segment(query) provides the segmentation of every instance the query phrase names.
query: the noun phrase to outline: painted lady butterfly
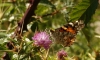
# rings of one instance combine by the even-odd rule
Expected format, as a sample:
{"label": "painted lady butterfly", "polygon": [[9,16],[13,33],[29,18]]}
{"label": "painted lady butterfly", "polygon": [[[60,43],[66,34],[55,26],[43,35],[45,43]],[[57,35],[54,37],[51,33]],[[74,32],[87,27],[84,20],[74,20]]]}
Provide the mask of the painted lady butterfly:
{"label": "painted lady butterfly", "polygon": [[50,30],[51,34],[51,35],[57,43],[59,43],[66,47],[67,46],[68,46],[72,45],[75,40],[76,36],[79,30],[80,31],[84,26],[84,25],[82,21],[80,20],[81,21],[72,22],[65,25],[61,27],[54,30]]}

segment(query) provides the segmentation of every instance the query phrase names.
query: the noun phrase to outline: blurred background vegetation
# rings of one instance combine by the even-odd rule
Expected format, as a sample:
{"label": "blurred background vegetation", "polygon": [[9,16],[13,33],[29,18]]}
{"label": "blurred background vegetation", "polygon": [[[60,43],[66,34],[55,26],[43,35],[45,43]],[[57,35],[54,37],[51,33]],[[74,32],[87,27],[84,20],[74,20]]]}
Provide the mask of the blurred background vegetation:
{"label": "blurred background vegetation", "polygon": [[[25,31],[23,34],[23,38],[26,40],[32,40],[31,38],[33,35],[36,29],[43,31],[43,30],[48,29],[54,29],[66,24],[69,22],[74,22],[72,21],[80,20],[80,19],[84,21],[85,27],[79,32],[77,36],[74,44],[69,47],[67,47],[63,48],[69,54],[68,55],[67,60],[100,60],[100,7],[99,0],[41,0],[38,5],[36,10],[35,11],[35,16],[32,16],[31,21],[27,26],[28,31]],[[12,41],[16,42],[17,45],[17,42],[12,39],[11,40],[11,36],[14,32],[17,26],[18,20],[19,22],[22,18],[29,5],[29,4],[28,0],[0,0],[0,57],[1,59],[3,54],[4,56],[5,51],[9,52],[9,50],[6,45],[8,43],[6,42]],[[61,49],[63,47],[58,45],[57,46],[53,46],[53,47],[50,51],[50,56],[49,54],[48,60],[56,60],[55,57],[55,53],[53,52],[56,52]],[[11,55],[15,54],[10,52],[9,54]],[[13,60],[14,58],[12,57],[11,59]]]}

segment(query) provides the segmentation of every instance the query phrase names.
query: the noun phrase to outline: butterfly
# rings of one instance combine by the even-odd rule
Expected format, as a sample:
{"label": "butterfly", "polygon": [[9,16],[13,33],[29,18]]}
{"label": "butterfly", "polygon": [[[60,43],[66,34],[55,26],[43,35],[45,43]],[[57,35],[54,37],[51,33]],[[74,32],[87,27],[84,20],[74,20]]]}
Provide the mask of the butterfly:
{"label": "butterfly", "polygon": [[69,46],[73,44],[74,41],[75,43],[76,36],[79,30],[80,31],[84,26],[84,25],[83,21],[79,20],[80,21],[71,22],[65,25],[64,25],[61,27],[54,30],[50,30],[50,34],[56,42],[61,44],[66,47],[67,46]]}

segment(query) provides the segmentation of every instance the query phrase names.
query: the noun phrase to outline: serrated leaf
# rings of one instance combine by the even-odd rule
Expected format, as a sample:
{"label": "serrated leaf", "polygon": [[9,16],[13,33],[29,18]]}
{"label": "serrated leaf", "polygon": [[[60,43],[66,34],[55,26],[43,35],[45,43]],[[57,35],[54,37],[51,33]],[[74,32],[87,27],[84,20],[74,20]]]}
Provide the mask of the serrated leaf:
{"label": "serrated leaf", "polygon": [[86,25],[91,19],[91,18],[95,12],[96,9],[98,5],[98,0],[83,0],[80,4],[75,7],[70,15],[71,18],[70,21],[82,20],[86,21],[85,22]]}
{"label": "serrated leaf", "polygon": [[90,4],[89,0],[85,1],[83,0],[80,4],[75,7],[70,15],[71,17],[70,21],[71,19],[71,21],[79,19],[81,16],[86,10],[89,6]]}

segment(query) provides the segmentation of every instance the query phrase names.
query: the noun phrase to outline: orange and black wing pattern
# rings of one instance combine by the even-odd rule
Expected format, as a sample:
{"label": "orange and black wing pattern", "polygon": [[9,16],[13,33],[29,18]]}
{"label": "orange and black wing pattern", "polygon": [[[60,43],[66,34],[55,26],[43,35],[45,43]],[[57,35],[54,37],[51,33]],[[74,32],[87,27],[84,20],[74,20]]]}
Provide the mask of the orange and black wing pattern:
{"label": "orange and black wing pattern", "polygon": [[61,27],[54,30],[52,30],[50,31],[52,36],[56,42],[61,44],[66,47],[67,46],[68,46],[72,45],[75,40],[76,36],[79,30],[80,31],[84,26],[84,25],[82,21],[75,21],[77,22],[72,22],[65,25]]}

